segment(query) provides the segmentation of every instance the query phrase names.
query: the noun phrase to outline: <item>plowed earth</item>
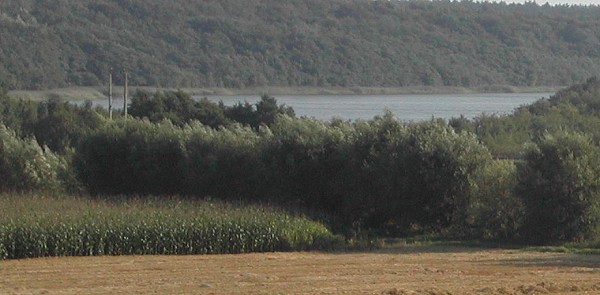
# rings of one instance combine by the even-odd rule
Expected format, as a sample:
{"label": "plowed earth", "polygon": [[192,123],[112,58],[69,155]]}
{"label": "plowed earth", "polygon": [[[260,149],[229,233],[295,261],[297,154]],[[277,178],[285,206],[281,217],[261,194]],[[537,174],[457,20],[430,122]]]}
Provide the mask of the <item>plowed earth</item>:
{"label": "plowed earth", "polygon": [[122,256],[49,258],[0,261],[0,294],[595,294],[600,294],[600,256],[553,253],[524,252],[517,250],[499,250],[445,247],[404,247],[382,251],[362,253],[278,253],[190,256]]}

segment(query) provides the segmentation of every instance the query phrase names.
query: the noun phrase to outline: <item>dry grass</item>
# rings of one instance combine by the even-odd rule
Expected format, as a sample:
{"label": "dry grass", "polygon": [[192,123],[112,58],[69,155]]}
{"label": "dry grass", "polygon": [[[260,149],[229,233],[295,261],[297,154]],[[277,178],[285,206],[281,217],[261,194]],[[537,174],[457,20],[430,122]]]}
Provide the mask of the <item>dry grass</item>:
{"label": "dry grass", "polygon": [[0,294],[134,294],[176,294],[274,294],[283,293],[306,294],[545,294],[600,294],[600,256],[583,256],[555,253],[524,252],[513,250],[494,250],[429,246],[415,248],[403,247],[383,252],[359,253],[275,253],[228,255],[182,256],[136,256],[69,258],[53,258],[22,260],[0,261]]}

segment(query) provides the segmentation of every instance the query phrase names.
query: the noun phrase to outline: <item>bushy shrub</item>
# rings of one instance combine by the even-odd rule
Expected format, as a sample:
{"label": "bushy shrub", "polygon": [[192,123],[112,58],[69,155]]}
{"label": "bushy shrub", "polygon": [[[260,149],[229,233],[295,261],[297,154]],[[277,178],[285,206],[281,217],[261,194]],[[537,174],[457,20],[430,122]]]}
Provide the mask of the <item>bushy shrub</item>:
{"label": "bushy shrub", "polygon": [[286,116],[273,98],[264,97],[255,107],[249,104],[245,105],[255,116],[259,109],[270,116],[267,125],[249,124],[253,129],[230,125],[216,129],[197,123],[176,127],[163,122],[157,125],[146,121],[136,121],[115,123],[88,137],[78,149],[76,161],[82,179],[92,192],[107,193],[146,194],[177,193],[224,198],[258,198],[322,210],[336,216],[336,221],[354,227],[387,228],[387,232],[408,229],[440,231],[451,227],[462,228],[467,225],[467,210],[473,201],[475,182],[473,177],[482,166],[491,159],[489,153],[476,139],[472,133],[455,131],[443,121],[405,124],[389,113],[369,121],[347,122],[336,120],[329,122]]}
{"label": "bushy shrub", "polygon": [[13,131],[18,137],[28,137],[33,135],[37,118],[37,104],[31,101],[21,99],[19,100],[9,97],[5,90],[0,85],[0,122]]}
{"label": "bushy shrub", "polygon": [[136,118],[144,118],[156,123],[167,120],[178,126],[182,126],[193,121],[200,121],[203,125],[215,128],[224,127],[236,122],[245,126],[249,126],[256,130],[262,125],[271,126],[279,115],[295,116],[293,109],[284,105],[278,105],[277,100],[269,95],[263,95],[259,101],[254,104],[247,102],[237,104],[233,106],[226,106],[222,103],[216,103],[204,98],[197,101],[193,99],[191,95],[182,91],[165,91],[167,92],[158,91],[153,94],[138,89],[132,98],[129,113]]}
{"label": "bushy shrub", "polygon": [[104,125],[106,121],[104,117],[97,112],[98,110],[93,109],[90,101],[80,107],[68,102],[64,102],[55,97],[42,102],[38,105],[37,118],[33,127],[35,136],[38,142],[43,146],[47,146],[53,151],[60,154],[65,154],[73,147],[77,146],[81,139],[93,130],[97,129]]}
{"label": "bushy shrub", "polygon": [[477,188],[473,202],[469,211],[469,223],[473,237],[488,240],[508,240],[516,238],[518,230],[521,225],[523,216],[523,207],[522,200],[517,197],[514,190],[517,182],[516,166],[513,160],[496,160],[490,162],[482,168],[476,177]]}
{"label": "bushy shrub", "polygon": [[399,226],[406,229],[410,227],[438,231],[452,227],[461,227],[465,225],[467,212],[473,197],[475,184],[474,177],[481,166],[491,159],[489,152],[476,139],[471,133],[457,133],[450,127],[441,122],[430,122],[405,126],[390,122],[390,118],[382,118],[378,128],[383,128],[376,133],[384,135],[375,140],[371,140],[375,145],[367,149],[369,153],[366,167],[374,185],[371,198],[377,205],[371,208],[376,210],[372,215],[370,223],[379,227],[387,224]]}
{"label": "bushy shrub", "polygon": [[549,243],[559,241],[576,241],[590,238],[597,234],[600,217],[600,149],[592,143],[589,137],[576,133],[560,132],[553,135],[548,134],[527,153],[524,164],[519,168],[519,179],[517,190],[519,197],[523,200],[525,211],[525,217],[522,232],[523,237],[533,243]]}
{"label": "bushy shrub", "polygon": [[222,198],[248,198],[268,200],[286,205],[297,205],[326,212],[334,217],[337,228],[360,227],[395,229],[393,233],[411,228],[438,232],[451,227],[460,228],[466,225],[467,211],[473,199],[474,176],[479,168],[491,159],[488,151],[468,132],[457,133],[445,123],[436,121],[418,124],[404,124],[389,114],[371,121],[348,122],[338,121],[326,122],[280,115],[270,127],[264,126],[259,130],[233,125],[216,130],[196,122],[179,128],[169,123],[154,124],[148,121],[118,121],[88,137],[78,149],[75,158],[80,177],[90,190],[97,193],[152,194],[175,193]]}
{"label": "bushy shrub", "polygon": [[232,198],[254,198],[264,191],[264,173],[263,166],[259,159],[258,146],[261,137],[248,127],[243,127],[239,125],[233,125],[228,128],[223,128],[218,131],[199,124],[192,124],[189,137],[185,139],[186,154],[184,175],[187,194]]}
{"label": "bushy shrub", "polygon": [[279,116],[275,123],[271,128],[272,135],[265,138],[260,152],[262,160],[266,168],[266,174],[268,178],[266,184],[275,187],[273,192],[290,201],[310,207],[317,207],[330,211],[341,207],[343,201],[340,193],[344,191],[344,183],[342,182],[341,175],[347,167],[346,163],[349,159],[343,157],[342,150],[346,144],[347,133],[339,126],[333,126],[325,122],[309,119],[299,120],[286,116]]}
{"label": "bushy shrub", "polygon": [[120,120],[107,125],[93,134],[85,138],[79,146],[74,161],[79,177],[92,193],[121,194],[153,194],[176,193],[181,192],[185,173],[184,164],[185,159],[184,130],[167,121],[159,124],[154,124],[145,120]]}
{"label": "bushy shrub", "polygon": [[[415,215],[412,219],[420,223],[424,226],[439,230],[452,226],[462,227],[466,219],[467,209],[472,201],[475,184],[475,178],[481,167],[491,160],[491,156],[486,148],[478,142],[474,135],[466,132],[457,133],[451,128],[442,123],[436,122],[414,126],[406,148],[409,154],[407,161],[409,196],[412,200],[411,204]],[[422,208],[420,213],[418,208]]]}
{"label": "bushy shrub", "polygon": [[250,126],[257,131],[261,125],[270,126],[274,124],[278,116],[284,115],[290,117],[295,117],[295,113],[293,109],[284,105],[278,105],[277,101],[275,98],[266,94],[260,97],[262,98],[257,103],[251,104],[247,101],[243,103],[238,103],[230,107],[224,107],[224,114],[230,119],[246,126]]}
{"label": "bushy shrub", "polygon": [[58,176],[58,172],[61,161],[58,156],[49,151],[43,150],[34,139],[21,139],[17,137],[13,131],[0,124],[0,191],[12,191],[55,190],[61,189],[61,184]]}
{"label": "bushy shrub", "polygon": [[405,173],[408,169],[404,162],[404,141],[410,132],[408,126],[396,119],[391,113],[387,113],[382,117],[378,117],[371,121],[360,122],[356,123],[350,150],[349,164],[350,168],[348,185],[346,193],[350,216],[355,227],[366,227],[372,229],[384,229],[389,231],[399,227],[403,229],[410,223],[404,211],[409,211],[405,196],[406,187],[408,184]]}
{"label": "bushy shrub", "polygon": [[180,90],[175,92],[171,91],[162,92],[158,91],[153,94],[138,89],[132,98],[128,113],[135,118],[144,118],[156,123],[160,122],[166,119],[178,126],[182,126],[194,120],[198,120],[203,124],[215,128],[226,125],[230,123],[224,114],[224,106],[210,101],[206,98],[196,102],[191,95]]}

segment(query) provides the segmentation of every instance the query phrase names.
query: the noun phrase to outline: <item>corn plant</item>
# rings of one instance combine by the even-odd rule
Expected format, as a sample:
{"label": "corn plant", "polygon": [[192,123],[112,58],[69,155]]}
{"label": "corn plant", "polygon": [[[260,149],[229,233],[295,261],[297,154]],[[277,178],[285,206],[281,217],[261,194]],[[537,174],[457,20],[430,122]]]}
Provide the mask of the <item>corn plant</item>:
{"label": "corn plant", "polygon": [[328,231],[323,225],[300,216],[293,216],[274,209],[252,206],[236,206],[220,202],[167,200],[149,200],[107,201],[68,197],[45,197],[37,195],[2,195],[0,199],[0,258],[5,259],[52,256],[134,255],[151,254],[202,254],[237,253],[321,249],[341,243],[341,239]]}

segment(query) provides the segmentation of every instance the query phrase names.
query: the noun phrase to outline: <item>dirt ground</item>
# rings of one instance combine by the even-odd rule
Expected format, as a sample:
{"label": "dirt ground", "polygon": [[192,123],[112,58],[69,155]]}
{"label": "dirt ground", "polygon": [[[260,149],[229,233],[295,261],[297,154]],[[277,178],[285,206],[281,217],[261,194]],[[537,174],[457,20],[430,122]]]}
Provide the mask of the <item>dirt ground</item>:
{"label": "dirt ground", "polygon": [[600,294],[600,256],[551,253],[524,252],[517,250],[498,250],[450,247],[404,247],[381,251],[357,253],[273,253],[230,255],[176,256],[67,257],[0,261],[0,294],[595,294]]}

